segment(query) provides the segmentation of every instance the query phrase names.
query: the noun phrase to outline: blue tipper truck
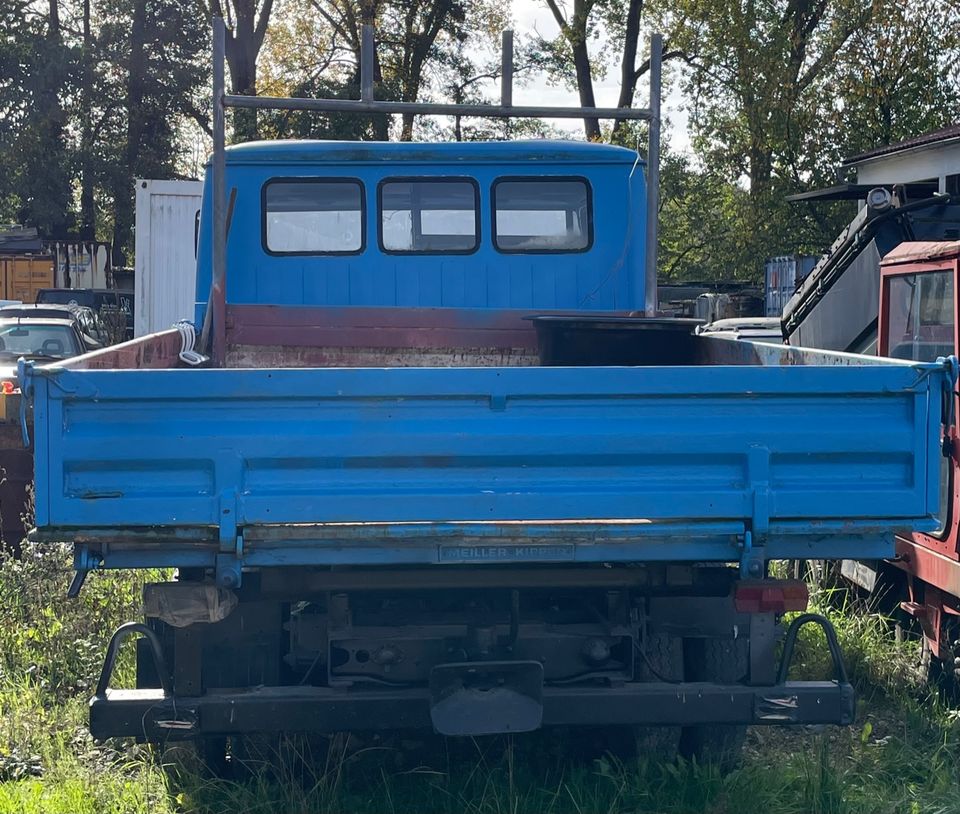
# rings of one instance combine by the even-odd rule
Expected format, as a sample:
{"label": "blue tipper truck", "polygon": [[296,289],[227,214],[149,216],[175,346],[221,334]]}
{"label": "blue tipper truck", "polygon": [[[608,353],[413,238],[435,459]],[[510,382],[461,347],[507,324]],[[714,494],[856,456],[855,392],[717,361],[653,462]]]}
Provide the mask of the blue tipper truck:
{"label": "blue tipper truck", "polygon": [[[780,630],[781,615],[807,607],[803,584],[769,577],[768,563],[779,558],[880,558],[892,555],[894,529],[936,526],[942,404],[956,377],[951,359],[921,364],[694,335],[688,322],[637,317],[647,298],[644,166],[634,151],[604,145],[540,141],[478,144],[250,143],[216,154],[206,183],[199,235],[196,321],[54,366],[20,365],[36,460],[36,539],[73,542],[79,591],[86,573],[100,569],[177,568],[177,578],[144,589],[145,621],[121,627],[111,643],[90,709],[93,735],[221,742],[264,733],[425,728],[452,736],[523,732],[546,726],[668,727],[685,753],[708,757],[735,744],[745,724],[849,724],[855,704],[833,631],[826,619],[805,613]],[[791,681],[788,673],[798,629],[808,622],[824,628],[834,671],[817,681]],[[137,688],[109,688],[118,647],[137,635]],[[217,223],[224,226],[226,255],[216,253]]]}

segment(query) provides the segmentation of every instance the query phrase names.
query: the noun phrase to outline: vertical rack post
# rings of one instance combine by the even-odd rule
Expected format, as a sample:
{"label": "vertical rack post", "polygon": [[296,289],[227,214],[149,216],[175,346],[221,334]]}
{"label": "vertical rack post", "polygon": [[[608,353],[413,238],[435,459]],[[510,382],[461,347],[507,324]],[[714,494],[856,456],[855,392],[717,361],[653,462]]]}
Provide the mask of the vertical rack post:
{"label": "vertical rack post", "polygon": [[501,107],[512,107],[513,72],[514,70],[513,53],[514,42],[513,35],[513,31],[508,29],[502,32],[501,77]]}
{"label": "vertical rack post", "polygon": [[361,32],[360,75],[361,102],[374,102],[374,54],[375,46],[373,25],[363,24]]}
{"label": "vertical rack post", "polygon": [[662,35],[656,33],[651,36],[650,57],[649,141],[647,161],[647,208],[645,262],[645,293],[644,312],[648,318],[656,315],[658,306],[657,279],[659,208],[659,187],[661,83]]}
{"label": "vertical rack post", "polygon": [[216,16],[213,21],[213,102],[212,211],[213,218],[212,251],[212,281],[210,301],[207,308],[212,310],[213,348],[213,361],[216,366],[224,365],[226,350],[225,310],[226,260],[226,226],[227,216],[225,170],[225,111],[223,102],[225,90],[224,66],[225,58],[225,25],[222,18]]}

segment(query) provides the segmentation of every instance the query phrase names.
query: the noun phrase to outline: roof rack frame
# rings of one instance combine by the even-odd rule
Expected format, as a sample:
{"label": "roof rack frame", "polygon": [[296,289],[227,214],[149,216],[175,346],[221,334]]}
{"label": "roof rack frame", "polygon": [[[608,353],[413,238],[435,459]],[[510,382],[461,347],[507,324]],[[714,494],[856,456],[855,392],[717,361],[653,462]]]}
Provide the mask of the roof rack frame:
{"label": "roof rack frame", "polygon": [[212,213],[212,284],[200,343],[208,348],[212,331],[212,356],[215,365],[222,366],[226,357],[225,303],[226,281],[226,243],[229,217],[225,178],[225,114],[226,108],[305,111],[359,115],[384,114],[441,115],[487,118],[602,119],[649,121],[647,166],[647,208],[645,262],[645,314],[654,315],[657,310],[657,254],[659,199],[659,170],[661,115],[662,35],[653,33],[650,44],[650,95],[648,108],[601,108],[550,106],[513,106],[513,31],[504,31],[502,37],[501,74],[501,98],[500,105],[381,101],[374,99],[374,29],[370,24],[362,27],[360,100],[262,97],[226,93],[224,65],[226,26],[222,17],[213,17],[213,98]]}

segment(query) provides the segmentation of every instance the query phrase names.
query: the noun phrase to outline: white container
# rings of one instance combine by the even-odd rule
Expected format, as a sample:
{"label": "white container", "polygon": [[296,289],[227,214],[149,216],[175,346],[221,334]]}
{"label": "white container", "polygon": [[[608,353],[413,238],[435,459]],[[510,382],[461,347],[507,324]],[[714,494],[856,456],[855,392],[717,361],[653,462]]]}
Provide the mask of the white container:
{"label": "white container", "polygon": [[195,232],[202,192],[202,182],[137,179],[136,184],[135,242],[135,296],[134,311],[135,335],[140,336],[168,328],[181,319],[194,319],[196,276]]}

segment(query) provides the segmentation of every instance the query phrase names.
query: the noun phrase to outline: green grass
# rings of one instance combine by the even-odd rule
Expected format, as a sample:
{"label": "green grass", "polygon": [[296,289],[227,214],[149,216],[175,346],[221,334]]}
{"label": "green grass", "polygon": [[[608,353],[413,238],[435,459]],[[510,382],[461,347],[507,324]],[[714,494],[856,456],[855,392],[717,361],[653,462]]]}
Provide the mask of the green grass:
{"label": "green grass", "polygon": [[[415,752],[394,742],[335,742],[325,760],[315,758],[309,779],[280,768],[280,776],[253,773],[244,780],[211,780],[194,771],[166,772],[156,752],[124,741],[95,744],[86,729],[86,701],[112,629],[138,615],[141,582],[157,575],[92,574],[78,601],[64,598],[71,565],[65,550],[31,550],[23,562],[0,561],[0,814],[174,814],[370,813],[477,814],[593,814],[603,812],[675,814],[767,814],[960,814],[960,725],[950,707],[923,687],[914,668],[918,656],[916,642],[896,642],[891,625],[879,616],[831,609],[824,594],[814,598],[834,619],[861,702],[856,727],[792,730],[756,727],[750,731],[743,767],[725,777],[712,767],[685,763],[636,762],[624,765],[612,758],[575,756],[568,740],[550,734],[441,744],[418,761]],[[801,636],[793,676],[822,677],[829,671],[821,634],[811,627]],[[118,670],[118,684],[132,681],[132,648],[127,648]]]}

